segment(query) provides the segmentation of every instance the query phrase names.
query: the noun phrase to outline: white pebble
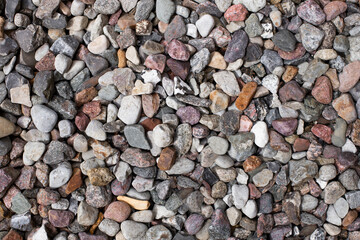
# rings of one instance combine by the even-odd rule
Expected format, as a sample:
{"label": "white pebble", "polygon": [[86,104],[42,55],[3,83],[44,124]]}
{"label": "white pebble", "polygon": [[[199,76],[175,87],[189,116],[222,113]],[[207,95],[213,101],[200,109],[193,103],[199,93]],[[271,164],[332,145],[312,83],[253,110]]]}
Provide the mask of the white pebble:
{"label": "white pebble", "polygon": [[201,17],[200,18],[200,19],[196,21],[196,26],[199,32],[202,37],[207,37],[210,32],[213,28],[215,24],[215,22],[212,16],[208,14],[206,14]]}

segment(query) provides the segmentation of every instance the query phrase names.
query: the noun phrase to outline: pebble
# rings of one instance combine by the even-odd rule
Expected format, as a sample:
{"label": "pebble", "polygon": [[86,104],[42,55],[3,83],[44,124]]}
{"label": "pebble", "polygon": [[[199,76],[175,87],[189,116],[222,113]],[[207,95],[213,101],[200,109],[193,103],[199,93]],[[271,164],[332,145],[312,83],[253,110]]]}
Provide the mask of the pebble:
{"label": "pebble", "polygon": [[124,130],[124,134],[130,146],[147,150],[151,149],[150,148],[149,142],[147,140],[145,136],[145,132],[144,128],[140,125],[133,125],[129,126],[125,126]]}
{"label": "pebble", "polygon": [[234,3],[235,4],[243,4],[246,8],[249,11],[253,12],[257,12],[266,6],[266,1],[264,0],[248,0],[250,1],[242,0],[235,0]]}
{"label": "pebble", "polygon": [[320,45],[325,35],[323,31],[307,23],[304,23],[300,28],[300,35],[302,42],[303,47],[308,51],[313,51],[317,49]]}
{"label": "pebble", "polygon": [[96,0],[93,7],[95,11],[101,14],[107,14],[105,15],[111,14],[115,14],[113,13],[117,12],[120,7],[120,2],[117,0],[108,0],[110,1],[102,0]]}
{"label": "pebble", "polygon": [[342,118],[348,123],[353,122],[357,117],[357,115],[355,107],[352,99],[350,95],[345,93],[341,95],[332,102],[332,105],[333,107],[341,118]]}
{"label": "pebble", "polygon": [[126,96],[122,99],[118,114],[119,119],[125,123],[126,124],[133,124],[137,123],[140,117],[141,111],[141,98],[138,96]]}
{"label": "pebble", "polygon": [[232,38],[228,45],[228,47],[225,53],[224,57],[225,61],[230,63],[234,62],[239,59],[244,57],[245,56],[246,48],[248,44],[249,40],[248,36],[245,31],[241,30],[237,30],[239,31],[234,32],[232,36]]}
{"label": "pebble", "polygon": [[102,141],[106,140],[106,136],[107,136],[106,132],[104,130],[103,125],[100,121],[96,120],[91,120],[87,126],[85,131],[86,135],[97,140]]}
{"label": "pebble", "polygon": [[52,188],[58,188],[66,184],[69,180],[72,175],[72,169],[70,164],[68,163],[62,163],[55,168],[55,169],[50,172],[49,177],[49,186]]}
{"label": "pebble", "polygon": [[89,51],[94,54],[99,54],[103,53],[107,48],[108,50],[109,45],[110,45],[109,41],[105,35],[101,35],[96,38],[90,43],[89,42],[88,49]]}
{"label": "pebble", "polygon": [[130,207],[127,203],[119,201],[115,201],[110,204],[104,214],[104,218],[113,220],[119,223],[126,221],[126,220],[129,216],[131,212],[131,208]]}
{"label": "pebble", "polygon": [[265,147],[269,140],[269,135],[267,130],[267,126],[265,122],[263,121],[259,121],[255,123],[251,129],[251,132],[254,133],[255,137],[255,141],[254,141],[257,146],[263,148]]}
{"label": "pebble", "polygon": [[34,123],[37,129],[41,131],[46,133],[51,131],[55,126],[57,122],[58,116],[55,111],[43,105],[34,105],[31,109],[31,116]]}
{"label": "pebble", "polygon": [[3,117],[0,117],[0,138],[2,138],[10,135],[14,133],[15,131],[15,125],[7,119]]}
{"label": "pebble", "polygon": [[198,31],[202,37],[207,37],[213,28],[215,24],[215,22],[212,16],[208,14],[205,14],[198,19],[195,24],[197,28]]}
{"label": "pebble", "polygon": [[240,88],[235,76],[232,72],[228,71],[220,71],[213,74],[214,81],[221,87],[221,89],[228,95],[234,97],[239,95],[240,93]]}
{"label": "pebble", "polygon": [[121,225],[121,231],[125,238],[126,239],[140,239],[144,237],[145,237],[146,232],[148,229],[146,225],[144,224],[135,222],[131,220],[125,220]]}
{"label": "pebble", "polygon": [[354,69],[358,68],[360,65],[360,61],[355,61],[349,64],[344,67],[342,72],[339,75],[339,79],[340,83],[339,90],[344,93],[344,92],[348,92],[356,85],[360,78],[360,76],[357,71],[354,71]]}

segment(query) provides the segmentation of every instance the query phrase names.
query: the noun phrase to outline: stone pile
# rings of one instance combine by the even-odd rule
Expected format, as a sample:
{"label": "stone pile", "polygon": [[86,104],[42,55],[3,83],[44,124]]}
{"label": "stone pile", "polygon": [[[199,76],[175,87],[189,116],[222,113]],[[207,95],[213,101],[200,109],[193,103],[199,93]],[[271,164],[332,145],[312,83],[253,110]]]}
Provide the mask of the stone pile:
{"label": "stone pile", "polygon": [[125,0],[0,0],[0,240],[169,240],[308,239],[313,240],[360,239],[360,183],[359,179],[360,111],[360,2],[355,0]]}

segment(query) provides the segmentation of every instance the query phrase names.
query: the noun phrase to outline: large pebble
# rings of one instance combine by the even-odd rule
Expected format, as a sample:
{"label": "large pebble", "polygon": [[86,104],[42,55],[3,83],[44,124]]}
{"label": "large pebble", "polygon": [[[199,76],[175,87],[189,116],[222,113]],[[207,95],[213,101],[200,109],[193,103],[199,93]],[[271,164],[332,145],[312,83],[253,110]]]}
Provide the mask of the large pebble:
{"label": "large pebble", "polygon": [[43,105],[36,105],[31,108],[31,116],[34,123],[37,129],[41,131],[46,133],[51,131],[53,129],[57,122],[58,117],[55,111]]}

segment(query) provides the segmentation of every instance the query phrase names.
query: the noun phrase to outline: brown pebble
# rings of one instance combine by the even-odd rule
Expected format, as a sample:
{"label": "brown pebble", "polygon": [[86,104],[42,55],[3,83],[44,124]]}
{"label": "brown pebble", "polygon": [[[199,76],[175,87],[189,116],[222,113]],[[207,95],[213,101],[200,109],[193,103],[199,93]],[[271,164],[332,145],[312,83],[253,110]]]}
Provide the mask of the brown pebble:
{"label": "brown pebble", "polygon": [[245,85],[239,95],[235,102],[235,106],[240,110],[242,111],[246,109],[256,92],[257,87],[257,83],[255,82],[250,82],[246,84]]}
{"label": "brown pebble", "polygon": [[176,159],[176,150],[170,147],[165,147],[161,152],[159,159],[157,163],[158,168],[163,171],[168,170],[171,168],[174,163]]}

